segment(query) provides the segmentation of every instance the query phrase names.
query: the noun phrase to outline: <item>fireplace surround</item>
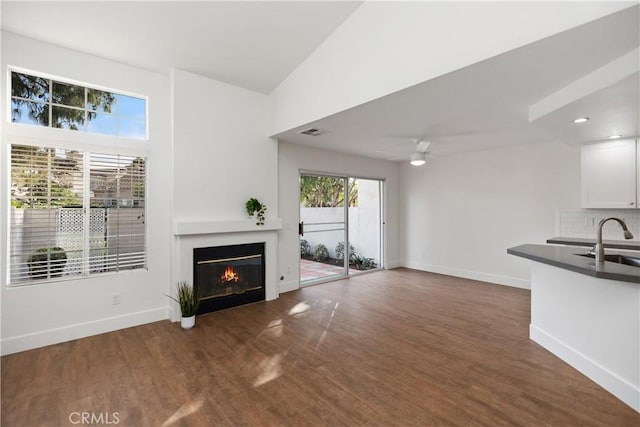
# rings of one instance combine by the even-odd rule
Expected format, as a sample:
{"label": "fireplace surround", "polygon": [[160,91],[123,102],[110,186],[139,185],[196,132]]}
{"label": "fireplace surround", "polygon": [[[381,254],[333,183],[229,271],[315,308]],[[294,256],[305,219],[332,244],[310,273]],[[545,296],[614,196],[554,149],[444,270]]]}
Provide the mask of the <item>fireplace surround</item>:
{"label": "fireplace surround", "polygon": [[[278,249],[278,233],[282,228],[282,220],[267,218],[264,226],[257,226],[254,220],[184,220],[176,221],[173,225],[173,231],[175,238],[174,250],[176,263],[172,275],[172,283],[182,280],[192,281],[194,277],[194,248],[261,243],[265,244],[265,301],[277,299],[279,294]],[[179,308],[175,305],[171,307],[170,318],[174,321],[180,321]]]}
{"label": "fireplace surround", "polygon": [[194,287],[201,297],[201,303],[197,314],[202,314],[259,301],[265,300],[265,242],[195,248],[193,250],[193,261]]}

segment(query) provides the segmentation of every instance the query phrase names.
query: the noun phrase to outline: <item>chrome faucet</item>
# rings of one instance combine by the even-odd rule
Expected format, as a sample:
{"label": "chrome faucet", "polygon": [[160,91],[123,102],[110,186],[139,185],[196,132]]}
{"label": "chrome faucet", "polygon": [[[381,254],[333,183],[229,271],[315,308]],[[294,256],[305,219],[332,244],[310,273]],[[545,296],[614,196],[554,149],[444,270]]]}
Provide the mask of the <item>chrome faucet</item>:
{"label": "chrome faucet", "polygon": [[612,220],[617,221],[623,229],[625,239],[631,239],[634,237],[623,220],[613,217],[608,217],[601,220],[598,225],[597,242],[595,246],[592,251],[595,252],[595,257],[596,263],[602,263],[605,261],[605,257],[604,246],[602,240],[602,230],[604,225],[607,221]]}

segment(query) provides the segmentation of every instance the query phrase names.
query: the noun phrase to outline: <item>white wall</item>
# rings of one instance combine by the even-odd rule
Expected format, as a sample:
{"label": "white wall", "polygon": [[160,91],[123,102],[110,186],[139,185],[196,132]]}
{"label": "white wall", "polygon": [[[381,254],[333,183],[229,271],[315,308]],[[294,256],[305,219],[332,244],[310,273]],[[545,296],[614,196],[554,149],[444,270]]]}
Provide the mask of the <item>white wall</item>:
{"label": "white wall", "polygon": [[[171,185],[169,77],[3,32],[2,37],[2,88],[0,113],[3,137],[0,146],[1,181],[0,186],[0,211],[2,215],[1,262],[2,354],[5,354],[167,318],[168,314],[167,298],[163,294],[169,291],[170,263],[170,237]],[[45,284],[7,287],[7,224],[9,176],[8,169],[8,141],[16,132],[27,138],[41,130],[23,126],[19,128],[7,122],[7,69],[9,65],[115,89],[148,96],[149,118],[149,142],[130,149],[148,153],[147,217],[148,269]],[[74,134],[69,137],[78,137],[99,147],[100,137]],[[111,295],[116,292],[121,295],[120,305],[111,305]],[[65,139],[74,132],[59,131],[60,138]]]}
{"label": "white wall", "polygon": [[399,186],[399,167],[397,163],[371,159],[305,147],[282,142],[279,142],[278,163],[278,176],[279,210],[283,223],[283,229],[279,234],[279,272],[284,277],[280,285],[280,293],[299,288],[300,271],[299,266],[300,250],[298,233],[299,211],[299,170],[323,172],[367,178],[385,179],[385,201],[386,210],[383,214],[386,222],[385,267],[392,268],[400,265],[402,257],[401,249],[402,241],[399,220],[399,194],[401,190]]}
{"label": "white wall", "polygon": [[369,1],[362,4],[284,81],[272,93],[274,104],[271,136],[411,86],[612,13],[635,4],[636,2],[393,2]]}
{"label": "white wall", "polygon": [[277,217],[277,143],[268,137],[268,96],[181,70],[174,70],[172,74],[174,127],[173,157],[174,179],[174,213],[176,221],[193,220],[223,220],[248,218],[244,204],[250,197],[255,197],[268,206],[266,217]]}
{"label": "white wall", "polygon": [[[216,222],[249,220],[244,203],[253,196],[267,205],[266,218],[278,218],[277,143],[268,137],[268,99],[266,95],[237,87],[182,70],[172,70],[173,132],[173,152],[174,194],[173,217],[174,223],[191,222]],[[266,245],[266,299],[273,299],[278,297],[277,271],[278,239],[277,231],[211,233],[203,228],[203,232],[195,235],[174,236],[174,281],[186,280],[193,284],[193,248],[264,241]]]}
{"label": "white wall", "polygon": [[554,142],[463,154],[454,156],[431,159],[422,167],[403,165],[401,171],[402,217],[399,222],[405,226],[401,232],[406,238],[406,266],[413,268],[526,288],[530,286],[530,262],[506,254],[506,248],[525,243],[543,243],[556,233],[556,209],[574,209],[579,207],[580,191],[580,147]]}

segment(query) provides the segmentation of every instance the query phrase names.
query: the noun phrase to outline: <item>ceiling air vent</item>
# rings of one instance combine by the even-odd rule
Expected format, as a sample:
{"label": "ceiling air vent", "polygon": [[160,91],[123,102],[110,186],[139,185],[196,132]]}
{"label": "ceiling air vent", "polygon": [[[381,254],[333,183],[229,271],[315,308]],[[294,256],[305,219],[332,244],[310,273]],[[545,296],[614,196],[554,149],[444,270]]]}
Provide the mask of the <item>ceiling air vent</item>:
{"label": "ceiling air vent", "polygon": [[302,134],[312,136],[318,136],[327,133],[327,131],[315,128],[310,128],[297,132],[300,134]]}

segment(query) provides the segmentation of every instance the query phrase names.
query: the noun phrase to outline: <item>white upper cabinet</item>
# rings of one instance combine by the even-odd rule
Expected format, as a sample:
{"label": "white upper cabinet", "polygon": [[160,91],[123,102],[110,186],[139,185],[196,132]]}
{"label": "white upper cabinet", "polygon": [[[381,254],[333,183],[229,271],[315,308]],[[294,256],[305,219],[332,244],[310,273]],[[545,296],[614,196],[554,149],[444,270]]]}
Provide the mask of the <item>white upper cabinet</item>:
{"label": "white upper cabinet", "polygon": [[581,160],[582,208],[638,208],[638,189],[640,185],[636,171],[639,160],[635,139],[627,139],[586,145],[582,147]]}

